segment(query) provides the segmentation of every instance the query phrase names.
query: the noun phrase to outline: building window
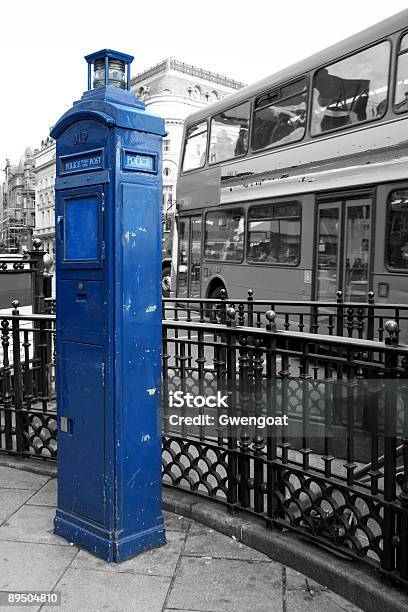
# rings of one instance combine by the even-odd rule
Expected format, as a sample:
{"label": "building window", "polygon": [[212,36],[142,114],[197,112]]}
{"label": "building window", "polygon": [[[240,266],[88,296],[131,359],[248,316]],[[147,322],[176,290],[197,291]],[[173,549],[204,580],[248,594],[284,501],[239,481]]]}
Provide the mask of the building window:
{"label": "building window", "polygon": [[170,139],[164,139],[163,142],[163,152],[169,152],[170,150]]}
{"label": "building window", "polygon": [[195,86],[193,90],[192,95],[193,99],[200,100],[201,98],[201,89],[199,86]]}
{"label": "building window", "polygon": [[166,178],[167,177],[171,176],[171,169],[169,167],[165,167],[163,170],[163,174]]}
{"label": "building window", "polygon": [[173,203],[173,188],[172,184],[167,186],[163,186],[163,197],[162,206],[163,214],[167,214],[171,210]]}

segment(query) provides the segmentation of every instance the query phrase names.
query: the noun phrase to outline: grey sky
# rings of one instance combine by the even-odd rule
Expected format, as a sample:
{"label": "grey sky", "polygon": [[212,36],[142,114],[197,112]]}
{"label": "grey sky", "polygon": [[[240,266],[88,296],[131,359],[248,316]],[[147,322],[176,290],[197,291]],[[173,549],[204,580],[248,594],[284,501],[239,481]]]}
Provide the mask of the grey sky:
{"label": "grey sky", "polygon": [[5,158],[9,157],[13,163],[17,162],[27,145],[38,146],[42,138],[47,136],[49,128],[86,88],[86,65],[82,58],[86,54],[101,48],[109,47],[134,55],[133,75],[169,56],[250,83],[336,42],[406,8],[406,0],[390,0],[382,2],[343,0],[339,3],[316,0],[309,2],[298,0],[283,2],[268,0],[207,0],[200,2],[181,0],[166,1],[162,0],[122,0],[118,2],[76,0],[62,1],[36,0],[21,0],[17,3],[1,3],[0,8],[1,37],[0,46],[2,72],[0,104],[0,168],[4,167]]}

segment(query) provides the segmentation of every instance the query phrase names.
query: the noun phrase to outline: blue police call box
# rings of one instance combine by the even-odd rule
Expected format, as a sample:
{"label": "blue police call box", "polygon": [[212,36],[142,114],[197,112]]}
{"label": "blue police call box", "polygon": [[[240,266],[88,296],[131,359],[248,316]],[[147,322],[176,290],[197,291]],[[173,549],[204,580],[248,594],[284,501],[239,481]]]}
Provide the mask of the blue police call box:
{"label": "blue police call box", "polygon": [[50,133],[57,143],[56,208],[56,241],[58,460],[58,500],[55,521],[55,533],[108,561],[122,561],[143,551],[166,543],[161,506],[161,422],[159,405],[161,376],[161,256],[162,138],[165,134],[164,120],[147,112],[143,103],[129,91],[131,56],[106,49],[88,56],[88,90],[61,118]]}

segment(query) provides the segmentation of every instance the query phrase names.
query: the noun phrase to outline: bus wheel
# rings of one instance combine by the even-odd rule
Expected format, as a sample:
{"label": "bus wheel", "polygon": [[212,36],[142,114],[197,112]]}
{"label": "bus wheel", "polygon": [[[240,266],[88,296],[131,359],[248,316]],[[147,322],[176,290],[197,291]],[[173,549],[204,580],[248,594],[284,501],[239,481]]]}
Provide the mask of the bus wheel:
{"label": "bus wheel", "polygon": [[[221,321],[220,304],[207,303],[206,308],[207,315],[212,323],[220,323]],[[218,285],[213,289],[208,297],[211,299],[215,299],[221,301],[222,292],[224,292],[226,299],[228,296],[224,285]]]}
{"label": "bus wheel", "polygon": [[170,296],[171,276],[171,268],[167,266],[162,269],[162,297],[168,297]]}

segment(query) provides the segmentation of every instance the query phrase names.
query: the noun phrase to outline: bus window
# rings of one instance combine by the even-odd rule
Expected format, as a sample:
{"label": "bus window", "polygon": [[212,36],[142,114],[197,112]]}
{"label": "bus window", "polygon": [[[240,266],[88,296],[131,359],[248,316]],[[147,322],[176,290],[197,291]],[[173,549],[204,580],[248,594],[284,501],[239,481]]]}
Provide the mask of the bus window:
{"label": "bus window", "polygon": [[211,130],[209,160],[210,164],[234,158],[243,155],[247,152],[248,144],[248,130],[250,107],[249,101],[236,107],[223,112],[213,117],[211,123]]}
{"label": "bus window", "polygon": [[253,263],[261,263],[295,265],[300,262],[300,237],[301,205],[295,201],[290,203],[270,204],[250,208],[248,224],[248,248],[247,261]]}
{"label": "bus window", "polygon": [[395,110],[398,112],[406,112],[408,109],[408,33],[402,37],[400,44],[398,62],[396,83],[394,100]]}
{"label": "bus window", "polygon": [[260,150],[268,147],[281,145],[285,143],[294,142],[302,139],[305,132],[307,100],[307,92],[306,79],[302,79],[291,84],[272,91],[257,98],[255,102],[251,146],[252,150]]}
{"label": "bus window", "polygon": [[387,103],[390,43],[385,41],[372,47],[317,71],[314,76],[313,83],[313,95],[311,129],[311,134],[316,135],[340,127],[364,121],[379,119],[383,116],[386,110]]}
{"label": "bus window", "polygon": [[211,212],[206,215],[205,226],[205,258],[220,261],[239,262],[243,261],[244,245],[244,215],[242,210],[233,209],[220,212]]}
{"label": "bus window", "polygon": [[205,165],[207,138],[207,122],[203,122],[199,124],[188,128],[186,136],[182,170],[186,171],[199,168]]}
{"label": "bus window", "polygon": [[387,264],[390,269],[408,270],[408,190],[399,190],[391,193],[388,206],[387,241],[388,246],[387,253]]}

